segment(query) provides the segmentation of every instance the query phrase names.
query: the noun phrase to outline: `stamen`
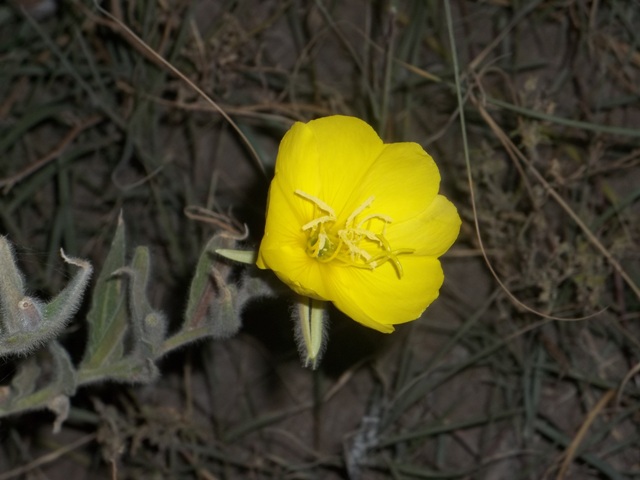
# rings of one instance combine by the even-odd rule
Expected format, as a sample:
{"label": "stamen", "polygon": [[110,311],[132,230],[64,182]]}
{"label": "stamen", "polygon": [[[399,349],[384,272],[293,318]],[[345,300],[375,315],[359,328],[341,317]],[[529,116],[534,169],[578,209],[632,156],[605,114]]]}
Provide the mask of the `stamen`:
{"label": "stamen", "polygon": [[[358,247],[352,238],[350,238],[350,234],[355,232],[351,229],[344,229],[337,232],[340,239],[347,247],[349,251],[352,260],[358,257],[362,257],[367,263],[372,257],[367,251],[362,248]],[[360,241],[359,240],[356,236],[356,241]]]}
{"label": "stamen", "polygon": [[356,216],[357,216],[363,211],[372,203],[375,198],[374,196],[370,196],[365,202],[354,210],[348,218],[344,226],[348,229],[352,227],[351,226]]}
{"label": "stamen", "polygon": [[375,219],[379,219],[386,223],[392,223],[393,221],[391,217],[387,215],[381,214],[371,214],[366,216],[355,226],[358,228],[362,227],[362,225],[363,225],[370,220]]}
{"label": "stamen", "polygon": [[[295,194],[310,202],[319,209],[320,215],[302,226],[303,231],[308,232],[307,247],[307,253],[318,261],[325,263],[335,260],[351,267],[362,268],[373,270],[387,262],[391,263],[399,278],[403,277],[403,268],[398,256],[404,254],[411,254],[415,251],[411,249],[393,249],[385,237],[388,224],[393,222],[391,216],[375,213],[364,216],[361,220],[355,223],[358,216],[373,203],[375,196],[370,196],[348,216],[341,229],[334,225],[338,220],[332,207],[320,199],[300,190],[294,190]],[[373,220],[379,220],[381,224],[371,224]],[[379,234],[373,230],[374,225],[378,227]]]}
{"label": "stamen", "polygon": [[320,224],[327,222],[332,222],[336,220],[336,218],[331,216],[326,215],[328,216],[323,216],[315,219],[302,226],[302,230],[304,231],[315,227]]}
{"label": "stamen", "polygon": [[372,241],[379,244],[380,245],[382,245],[382,242],[380,240],[379,235],[369,230],[358,228],[353,228],[355,229],[351,229],[351,231],[359,235],[363,236]]}
{"label": "stamen", "polygon": [[334,210],[326,203],[319,199],[303,191],[297,189],[293,192],[303,198],[308,200],[315,204],[319,209],[327,213],[331,217],[336,218]]}

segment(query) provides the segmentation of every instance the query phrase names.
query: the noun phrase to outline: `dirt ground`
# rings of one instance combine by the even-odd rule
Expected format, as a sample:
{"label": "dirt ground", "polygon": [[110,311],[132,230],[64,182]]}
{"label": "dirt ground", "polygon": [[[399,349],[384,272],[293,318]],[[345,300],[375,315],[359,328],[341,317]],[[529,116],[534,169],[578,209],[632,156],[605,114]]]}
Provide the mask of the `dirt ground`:
{"label": "dirt ground", "polygon": [[[0,232],[11,240],[30,295],[48,299],[62,289],[72,275],[57,252],[88,259],[102,272],[121,214],[126,228],[127,263],[138,245],[149,245],[152,278],[142,296],[168,320],[168,335],[179,331],[200,253],[214,233],[249,226],[242,248],[256,248],[262,235],[267,191],[280,138],[293,122],[338,113],[363,117],[388,141],[417,141],[432,155],[442,171],[441,191],[455,203],[463,220],[461,236],[442,260],[446,279],[439,298],[420,318],[387,335],[365,328],[332,309],[328,347],[318,370],[303,368],[294,341],[289,296],[253,297],[241,313],[242,329],[230,339],[201,338],[157,359],[158,378],[129,373],[103,381],[82,381],[81,363],[92,344],[91,292],[58,338],[77,373],[68,415],[59,433],[51,433],[55,415],[43,408],[10,411],[8,404],[28,363],[39,366],[38,377],[27,397],[60,380],[46,344],[26,355],[0,356],[0,479],[267,479],[640,479],[640,37],[640,4],[636,1],[452,1],[143,0],[132,2],[53,1],[0,4]],[[274,280],[252,268],[223,265],[228,283],[240,287],[247,278]],[[189,79],[190,84],[158,59],[158,55]],[[216,108],[194,89],[195,84],[217,104]],[[100,289],[97,272],[90,290]],[[238,125],[239,134],[218,108]]]}

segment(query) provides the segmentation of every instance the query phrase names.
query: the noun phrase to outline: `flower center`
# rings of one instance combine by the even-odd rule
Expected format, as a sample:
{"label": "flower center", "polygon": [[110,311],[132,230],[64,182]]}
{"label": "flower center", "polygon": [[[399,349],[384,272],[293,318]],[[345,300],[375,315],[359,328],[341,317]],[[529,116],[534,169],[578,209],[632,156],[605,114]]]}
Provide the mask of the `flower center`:
{"label": "flower center", "polygon": [[374,269],[388,261],[392,264],[399,278],[403,277],[403,269],[397,255],[414,253],[414,249],[393,249],[385,237],[386,226],[393,221],[389,216],[377,213],[364,215],[363,213],[374,201],[375,197],[371,196],[351,213],[344,223],[340,222],[331,206],[318,198],[296,189],[295,194],[312,203],[315,207],[315,218],[302,226],[302,230],[308,234],[306,249],[307,254],[319,261],[325,263],[337,261],[356,267]]}

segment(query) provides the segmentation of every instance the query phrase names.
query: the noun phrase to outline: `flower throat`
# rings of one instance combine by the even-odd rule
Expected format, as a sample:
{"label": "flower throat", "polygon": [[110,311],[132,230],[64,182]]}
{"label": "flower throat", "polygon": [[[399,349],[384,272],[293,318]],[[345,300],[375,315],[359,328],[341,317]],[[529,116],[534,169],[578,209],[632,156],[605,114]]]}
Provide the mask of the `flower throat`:
{"label": "flower throat", "polygon": [[[393,221],[389,216],[377,213],[360,216],[373,202],[375,197],[371,196],[351,213],[340,229],[338,223],[338,219],[332,207],[321,200],[300,190],[295,190],[295,194],[312,203],[319,211],[314,219],[302,226],[302,230],[308,234],[306,253],[320,262],[327,263],[333,261],[338,261],[349,265],[373,270],[387,261],[391,262],[399,278],[403,277],[403,269],[397,255],[414,253],[413,249],[401,249],[393,250],[385,237],[386,226]],[[375,224],[380,224],[379,233],[373,231]]]}

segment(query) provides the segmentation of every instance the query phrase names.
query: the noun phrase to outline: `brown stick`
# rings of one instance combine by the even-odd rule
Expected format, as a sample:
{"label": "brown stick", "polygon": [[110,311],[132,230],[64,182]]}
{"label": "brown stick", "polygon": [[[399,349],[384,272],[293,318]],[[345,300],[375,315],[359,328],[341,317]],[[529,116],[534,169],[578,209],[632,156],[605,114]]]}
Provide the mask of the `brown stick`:
{"label": "brown stick", "polygon": [[67,147],[81,132],[99,122],[103,118],[100,116],[92,116],[83,122],[73,127],[53,149],[48,154],[32,163],[19,172],[9,177],[0,180],[0,186],[3,194],[7,194],[13,187],[17,183],[21,181],[61,155]]}

